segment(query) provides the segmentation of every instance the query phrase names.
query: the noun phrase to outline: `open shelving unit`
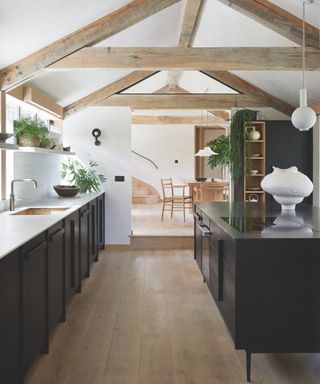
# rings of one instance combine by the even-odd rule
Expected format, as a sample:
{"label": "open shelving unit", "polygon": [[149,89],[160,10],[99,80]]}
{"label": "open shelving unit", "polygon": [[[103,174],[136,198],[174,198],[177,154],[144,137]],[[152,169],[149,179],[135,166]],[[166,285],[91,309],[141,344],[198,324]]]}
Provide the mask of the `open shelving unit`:
{"label": "open shelving unit", "polygon": [[51,149],[36,147],[17,147],[18,150],[19,148],[19,152],[26,152],[31,153],[46,154],[59,155],[74,156],[75,154],[75,152],[63,151],[59,150]]}
{"label": "open shelving unit", "polygon": [[[265,202],[265,192],[262,190],[260,185],[262,180],[265,175],[266,169],[266,125],[265,121],[255,121],[248,124],[246,124],[254,127],[261,135],[259,140],[250,140],[248,137],[248,133],[244,129],[244,201],[246,202],[250,201],[250,197],[255,196],[259,202]],[[256,173],[252,173],[253,170],[259,171]]]}

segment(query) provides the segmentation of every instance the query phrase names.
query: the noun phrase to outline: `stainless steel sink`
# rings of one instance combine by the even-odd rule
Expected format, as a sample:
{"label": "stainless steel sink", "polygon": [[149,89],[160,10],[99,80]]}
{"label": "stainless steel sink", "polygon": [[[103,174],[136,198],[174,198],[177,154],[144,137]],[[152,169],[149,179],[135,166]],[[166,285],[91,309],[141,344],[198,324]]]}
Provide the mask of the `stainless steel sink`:
{"label": "stainless steel sink", "polygon": [[28,208],[18,212],[11,214],[14,215],[56,215],[61,213],[69,209],[70,208],[61,208],[55,207],[51,208],[43,207],[37,207],[35,208]]}

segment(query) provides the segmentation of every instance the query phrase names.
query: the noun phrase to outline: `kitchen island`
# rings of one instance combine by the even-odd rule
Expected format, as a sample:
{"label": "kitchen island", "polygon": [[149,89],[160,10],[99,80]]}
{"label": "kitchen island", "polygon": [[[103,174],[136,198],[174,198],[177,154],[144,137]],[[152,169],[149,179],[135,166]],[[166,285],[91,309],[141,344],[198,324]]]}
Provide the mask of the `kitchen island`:
{"label": "kitchen island", "polygon": [[298,206],[295,212],[282,212],[279,205],[256,203],[197,202],[195,206],[195,258],[232,338],[236,349],[246,350],[247,368],[247,381],[251,376],[251,353],[297,353],[320,352],[320,209],[310,206]]}

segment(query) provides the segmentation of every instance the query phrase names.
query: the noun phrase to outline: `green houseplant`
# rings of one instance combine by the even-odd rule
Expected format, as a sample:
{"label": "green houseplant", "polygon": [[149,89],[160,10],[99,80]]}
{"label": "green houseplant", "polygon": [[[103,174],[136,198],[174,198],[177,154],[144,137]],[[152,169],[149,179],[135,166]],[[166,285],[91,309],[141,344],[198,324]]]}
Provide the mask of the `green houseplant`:
{"label": "green houseplant", "polygon": [[242,172],[243,166],[243,159],[244,137],[244,132],[246,123],[257,120],[257,111],[254,111],[246,109],[241,109],[236,112],[233,116],[231,120],[230,131],[230,167],[232,179],[236,182],[239,178]]}
{"label": "green houseplant", "polygon": [[221,135],[216,138],[210,141],[205,146],[209,146],[213,151],[217,153],[217,155],[210,156],[208,160],[208,165],[213,169],[218,166],[221,165],[222,175],[222,179],[225,179],[225,166],[230,164],[230,146],[229,137],[228,137],[224,135]]}
{"label": "green houseplant", "polygon": [[101,184],[106,181],[106,177],[102,174],[98,174],[95,169],[98,165],[94,160],[90,159],[88,167],[84,166],[80,161],[76,160],[70,160],[69,158],[68,162],[62,163],[62,167],[61,176],[63,179],[67,179],[70,183],[74,184],[80,188],[80,192],[84,193],[87,192],[96,192],[100,191]]}
{"label": "green houseplant", "polygon": [[35,147],[39,147],[41,140],[45,139],[48,134],[48,129],[44,125],[42,121],[34,118],[28,117],[22,117],[20,120],[14,121],[14,131],[17,138],[18,145],[22,146]]}

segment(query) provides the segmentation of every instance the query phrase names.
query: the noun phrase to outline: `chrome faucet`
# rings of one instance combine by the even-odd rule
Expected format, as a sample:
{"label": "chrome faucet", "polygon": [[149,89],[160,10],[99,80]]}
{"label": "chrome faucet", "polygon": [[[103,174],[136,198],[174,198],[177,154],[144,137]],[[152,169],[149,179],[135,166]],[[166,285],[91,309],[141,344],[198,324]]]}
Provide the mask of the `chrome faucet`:
{"label": "chrome faucet", "polygon": [[11,185],[10,202],[10,211],[14,211],[15,209],[15,200],[14,187],[14,183],[17,182],[33,182],[34,186],[34,188],[37,188],[37,181],[34,179],[14,179],[11,181]]}

